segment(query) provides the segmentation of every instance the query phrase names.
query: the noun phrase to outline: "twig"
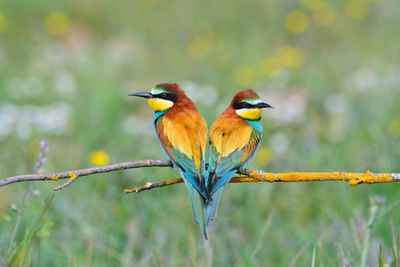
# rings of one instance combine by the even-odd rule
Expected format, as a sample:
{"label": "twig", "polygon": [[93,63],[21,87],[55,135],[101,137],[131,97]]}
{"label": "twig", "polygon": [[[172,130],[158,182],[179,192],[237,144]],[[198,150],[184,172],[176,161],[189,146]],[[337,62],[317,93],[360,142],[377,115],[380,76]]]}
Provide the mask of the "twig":
{"label": "twig", "polygon": [[70,175],[69,179],[64,183],[54,188],[54,191],[59,191],[67,187],[76,181],[79,176],[74,172],[71,172]]}
{"label": "twig", "polygon": [[[130,189],[126,189],[125,188],[124,193],[128,194],[129,193],[140,193],[140,192],[149,190],[166,186],[174,185],[176,184],[183,183],[183,179],[181,178],[170,178],[172,179],[168,179],[161,182],[147,182],[146,184],[136,187]],[[230,183],[246,183],[261,182],[266,180],[262,180],[245,176],[241,177],[237,176],[239,177],[233,177],[230,181]]]}
{"label": "twig", "polygon": [[168,179],[164,181],[160,182],[147,182],[146,184],[130,189],[126,189],[125,188],[124,193],[138,193],[143,191],[150,190],[156,188],[167,186],[180,183],[183,183],[183,179],[181,178],[171,178],[173,179]]}

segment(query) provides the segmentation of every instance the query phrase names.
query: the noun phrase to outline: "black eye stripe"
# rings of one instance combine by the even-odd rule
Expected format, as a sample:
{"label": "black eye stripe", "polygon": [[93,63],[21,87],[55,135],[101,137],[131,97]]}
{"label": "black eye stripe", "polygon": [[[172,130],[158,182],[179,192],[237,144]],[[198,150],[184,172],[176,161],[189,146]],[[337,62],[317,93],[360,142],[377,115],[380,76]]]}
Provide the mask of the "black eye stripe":
{"label": "black eye stripe", "polygon": [[153,95],[153,97],[167,100],[174,102],[177,100],[177,96],[176,94],[166,93],[161,93],[159,94]]}
{"label": "black eye stripe", "polygon": [[235,103],[234,105],[234,109],[250,108],[254,108],[256,106],[246,102],[238,102],[240,103]]}

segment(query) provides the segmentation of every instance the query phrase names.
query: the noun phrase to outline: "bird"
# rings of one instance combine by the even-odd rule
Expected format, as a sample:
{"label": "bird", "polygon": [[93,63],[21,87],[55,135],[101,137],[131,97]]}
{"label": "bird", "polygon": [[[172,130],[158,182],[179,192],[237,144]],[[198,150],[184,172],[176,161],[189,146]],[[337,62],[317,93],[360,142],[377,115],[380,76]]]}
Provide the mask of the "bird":
{"label": "bird", "polygon": [[260,144],[263,132],[263,127],[261,117],[263,108],[273,108],[270,104],[262,101],[257,93],[250,89],[246,89],[237,93],[233,98],[229,106],[216,120],[211,127],[209,135],[208,154],[208,163],[207,176],[205,183],[208,199],[206,206],[206,227],[214,220],[222,193],[225,186],[237,172],[245,168],[248,163],[252,161]]}
{"label": "bird", "polygon": [[208,236],[207,229],[205,225],[205,205],[207,198],[206,188],[204,182],[206,175],[206,166],[207,160],[206,155],[208,132],[207,123],[198,111],[193,102],[180,87],[177,83],[161,83],[152,88],[150,92],[140,92],[129,94],[131,96],[146,98],[150,107],[154,110],[153,122],[156,135],[164,153],[167,157],[180,172],[188,189],[191,200],[195,222],[200,225],[201,230],[205,240],[208,240]]}

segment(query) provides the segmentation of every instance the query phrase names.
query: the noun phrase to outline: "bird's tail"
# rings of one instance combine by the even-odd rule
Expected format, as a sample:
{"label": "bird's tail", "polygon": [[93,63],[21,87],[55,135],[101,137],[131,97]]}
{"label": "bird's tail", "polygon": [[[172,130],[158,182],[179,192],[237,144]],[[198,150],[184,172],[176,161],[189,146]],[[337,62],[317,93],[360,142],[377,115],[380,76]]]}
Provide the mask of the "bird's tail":
{"label": "bird's tail", "polygon": [[208,195],[208,200],[206,204],[206,225],[208,226],[216,217],[219,204],[222,194],[224,187],[230,180],[236,172],[235,170],[230,171],[225,175],[221,177],[217,176],[217,174],[213,171],[212,173],[209,168],[208,178],[206,181],[206,185],[207,189],[206,191]]}
{"label": "bird's tail", "polygon": [[206,217],[206,226],[208,226],[215,218],[217,214],[218,206],[222,195],[223,187],[221,188],[215,192],[211,199],[205,203]]}
{"label": "bird's tail", "polygon": [[201,195],[192,187],[189,191],[192,202],[193,211],[194,217],[195,222],[199,225],[205,240],[208,240],[208,227],[210,223],[214,220],[217,214],[217,211],[220,199],[222,195],[223,188],[219,189],[213,196],[212,199],[206,199]]}
{"label": "bird's tail", "polygon": [[208,234],[207,225],[208,227],[207,218],[207,213],[208,207],[207,200],[189,183],[185,183],[188,188],[189,194],[191,199],[194,218],[195,222],[199,225],[205,240],[208,240]]}

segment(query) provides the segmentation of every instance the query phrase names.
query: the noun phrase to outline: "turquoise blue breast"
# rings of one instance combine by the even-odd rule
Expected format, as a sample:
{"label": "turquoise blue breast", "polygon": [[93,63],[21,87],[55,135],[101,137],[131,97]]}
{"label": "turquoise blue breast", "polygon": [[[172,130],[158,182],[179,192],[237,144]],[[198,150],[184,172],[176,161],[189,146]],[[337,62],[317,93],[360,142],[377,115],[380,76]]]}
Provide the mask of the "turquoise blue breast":
{"label": "turquoise blue breast", "polygon": [[261,119],[257,120],[245,120],[247,123],[251,125],[254,129],[260,133],[262,133],[263,130],[262,123]]}

